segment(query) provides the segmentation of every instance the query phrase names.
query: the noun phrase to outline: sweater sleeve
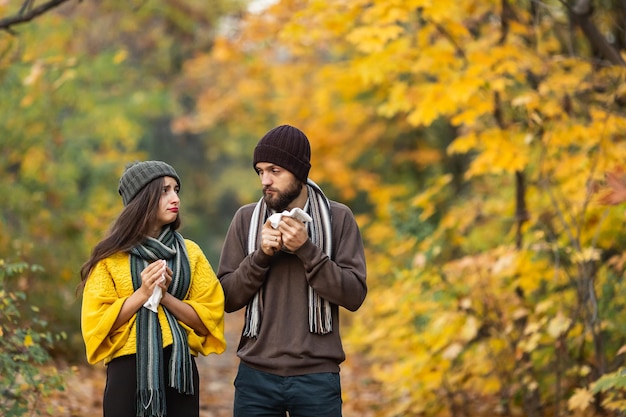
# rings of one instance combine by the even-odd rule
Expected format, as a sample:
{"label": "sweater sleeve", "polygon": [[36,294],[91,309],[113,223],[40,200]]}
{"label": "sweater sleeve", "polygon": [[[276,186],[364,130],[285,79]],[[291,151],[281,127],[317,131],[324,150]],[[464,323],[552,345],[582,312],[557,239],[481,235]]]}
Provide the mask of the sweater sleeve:
{"label": "sweater sleeve", "polygon": [[224,295],[223,290],[210,264],[196,243],[186,240],[192,273],[191,285],[187,297],[183,301],[191,306],[196,312],[210,333],[206,336],[199,335],[187,327],[189,348],[203,355],[225,352],[226,344],[224,333]]}
{"label": "sweater sleeve", "polygon": [[307,280],[310,286],[322,297],[333,303],[355,312],[364,302],[367,293],[366,276],[366,263],[361,235],[358,226],[350,209],[341,203],[331,202],[333,224],[332,229],[333,259],[329,258],[325,253],[310,240],[297,250],[296,254],[303,263]]}
{"label": "sweater sleeve", "polygon": [[85,284],[81,309],[81,329],[86,347],[86,356],[89,363],[94,364],[111,357],[118,350],[124,345],[128,339],[130,331],[134,323],[135,317],[111,333],[113,325],[127,297],[120,297],[115,288],[112,274],[105,261],[101,261],[94,268]]}
{"label": "sweater sleeve", "polygon": [[220,257],[218,276],[225,293],[225,310],[230,313],[245,307],[263,284],[270,266],[271,257],[265,254],[262,250],[258,249],[251,254],[247,254],[247,243],[250,218],[254,205],[248,205],[239,209],[234,216],[227,233]]}

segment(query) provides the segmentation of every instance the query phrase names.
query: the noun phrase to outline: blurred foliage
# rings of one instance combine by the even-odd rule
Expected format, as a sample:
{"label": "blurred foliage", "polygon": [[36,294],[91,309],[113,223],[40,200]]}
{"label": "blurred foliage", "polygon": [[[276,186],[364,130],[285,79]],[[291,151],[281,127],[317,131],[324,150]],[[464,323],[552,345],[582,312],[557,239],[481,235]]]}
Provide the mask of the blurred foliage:
{"label": "blurred foliage", "polygon": [[[82,347],[78,327],[78,303],[73,294],[80,266],[122,206],[114,188],[125,164],[134,159],[163,159],[173,164],[183,179],[183,233],[200,244],[215,267],[231,216],[240,204],[256,200],[259,186],[251,166],[251,152],[258,138],[277,124],[290,123],[302,129],[312,141],[312,177],[333,198],[348,204],[356,214],[366,244],[370,295],[358,314],[348,315],[347,350],[365,352],[386,399],[379,407],[380,416],[523,415],[594,415],[622,410],[624,309],[624,212],[598,203],[596,197],[605,185],[604,172],[615,170],[625,160],[626,94],[624,2],[563,2],[452,0],[361,1],[281,0],[261,12],[246,13],[243,2],[171,0],[151,2],[71,3],[16,30],[16,35],[0,34],[0,191],[5,198],[0,208],[0,258],[14,256],[46,267],[39,281],[29,276],[6,283],[46,303],[39,315],[69,335],[70,345]],[[16,4],[0,3],[0,17]]]}
{"label": "blurred foliage", "polygon": [[[8,291],[5,286],[6,277],[17,276],[34,275],[42,272],[41,267],[24,263],[7,263],[0,257],[0,318],[0,386],[0,409],[5,417],[31,416],[40,414],[38,404],[42,398],[56,391],[64,389],[63,375],[53,366],[48,350],[58,341],[66,338],[66,334],[53,334],[45,329],[48,323],[35,317],[31,322],[23,322],[21,312],[29,302],[25,293]],[[30,304],[30,309],[37,315],[40,309]]]}
{"label": "blurred foliage", "polygon": [[[40,314],[56,330],[69,334],[67,343],[57,345],[54,354],[80,359],[84,348],[78,331],[80,302],[75,293],[81,265],[122,208],[121,200],[117,194],[117,183],[126,164],[134,160],[161,158],[173,164],[184,179],[183,193],[191,210],[182,214],[186,235],[202,244],[214,265],[219,255],[216,245],[208,246],[207,242],[221,242],[226,220],[218,222],[222,227],[214,232],[206,226],[204,211],[193,213],[195,194],[192,190],[202,188],[206,180],[197,185],[191,174],[208,177],[203,163],[187,168],[186,156],[202,153],[202,144],[187,146],[186,138],[171,135],[167,121],[176,106],[169,86],[175,81],[182,61],[198,51],[210,48],[217,20],[223,13],[241,8],[238,2],[224,1],[205,2],[191,0],[138,3],[113,1],[102,4],[71,2],[27,24],[13,27],[13,33],[0,33],[0,173],[0,192],[6,196],[0,206],[0,257],[16,257],[45,266],[45,271],[37,281],[26,279],[8,279],[7,284],[12,289],[29,292],[29,297],[43,309]],[[0,3],[0,16],[16,14],[20,5],[14,2]],[[168,152],[151,154],[151,150],[167,148]],[[232,214],[225,211],[224,220]]]}

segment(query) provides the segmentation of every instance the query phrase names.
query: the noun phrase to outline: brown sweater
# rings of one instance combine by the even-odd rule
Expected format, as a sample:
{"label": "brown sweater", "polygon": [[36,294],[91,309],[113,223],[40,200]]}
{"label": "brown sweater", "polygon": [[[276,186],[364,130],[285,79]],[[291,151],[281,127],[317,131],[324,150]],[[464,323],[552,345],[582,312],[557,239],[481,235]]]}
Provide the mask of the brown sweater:
{"label": "brown sweater", "polygon": [[[331,201],[333,261],[318,247],[309,240],[293,254],[281,251],[273,256],[267,256],[260,248],[248,256],[247,243],[250,220],[255,204],[249,204],[240,208],[233,218],[222,250],[218,272],[218,276],[225,293],[225,312],[233,312],[245,307],[260,287],[264,284],[263,311],[258,338],[250,338],[242,335],[237,354],[244,363],[258,370],[282,376],[290,376],[323,372],[339,372],[339,365],[345,358],[340,336],[338,305],[355,312],[361,305],[367,294],[365,256],[360,232],[351,210],[343,204]],[[331,302],[333,330],[325,336],[309,332],[307,294],[309,285],[322,297]]]}

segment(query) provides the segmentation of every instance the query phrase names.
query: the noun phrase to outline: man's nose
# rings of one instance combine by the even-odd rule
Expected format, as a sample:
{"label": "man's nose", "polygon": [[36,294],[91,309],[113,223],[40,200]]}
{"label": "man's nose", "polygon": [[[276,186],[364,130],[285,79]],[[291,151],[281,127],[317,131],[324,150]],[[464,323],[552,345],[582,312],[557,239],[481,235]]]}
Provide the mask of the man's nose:
{"label": "man's nose", "polygon": [[271,185],[272,182],[271,177],[270,175],[266,174],[260,174],[262,186],[263,185]]}

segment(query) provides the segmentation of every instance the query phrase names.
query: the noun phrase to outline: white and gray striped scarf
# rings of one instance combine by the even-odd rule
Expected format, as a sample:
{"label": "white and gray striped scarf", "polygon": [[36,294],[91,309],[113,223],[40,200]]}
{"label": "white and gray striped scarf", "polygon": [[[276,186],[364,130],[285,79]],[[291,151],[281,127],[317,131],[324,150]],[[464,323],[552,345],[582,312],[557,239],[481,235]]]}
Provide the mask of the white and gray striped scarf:
{"label": "white and gray striped scarf", "polygon": [[[314,219],[307,224],[309,235],[313,243],[320,247],[330,258],[332,251],[332,235],[330,203],[318,185],[308,178],[307,182],[309,215]],[[309,286],[308,292],[309,314],[309,326],[310,332],[318,334],[326,334],[332,331],[332,320],[330,302],[320,296]],[[263,307],[262,301],[263,297],[262,286],[247,305],[245,317],[245,325],[243,335],[247,337],[257,337],[261,323]],[[248,253],[254,252],[259,244],[262,227],[269,215],[266,204],[261,197],[254,210],[251,219],[248,240]]]}
{"label": "white and gray striped scarf", "polygon": [[[137,354],[137,417],[161,417],[166,415],[167,408],[164,387],[163,347],[161,330],[157,314],[147,308],[143,307],[138,310],[136,322]],[[135,291],[141,286],[141,272],[148,264],[160,259],[166,260],[168,266],[173,272],[173,279],[167,291],[182,301],[189,290],[191,278],[190,266],[183,237],[168,226],[164,228],[157,239],[149,237],[140,245],[130,250],[131,274]],[[172,352],[169,367],[169,386],[177,389],[179,393],[194,394],[192,360],[189,350],[186,331],[166,308],[162,308],[166,315],[173,339]]]}

